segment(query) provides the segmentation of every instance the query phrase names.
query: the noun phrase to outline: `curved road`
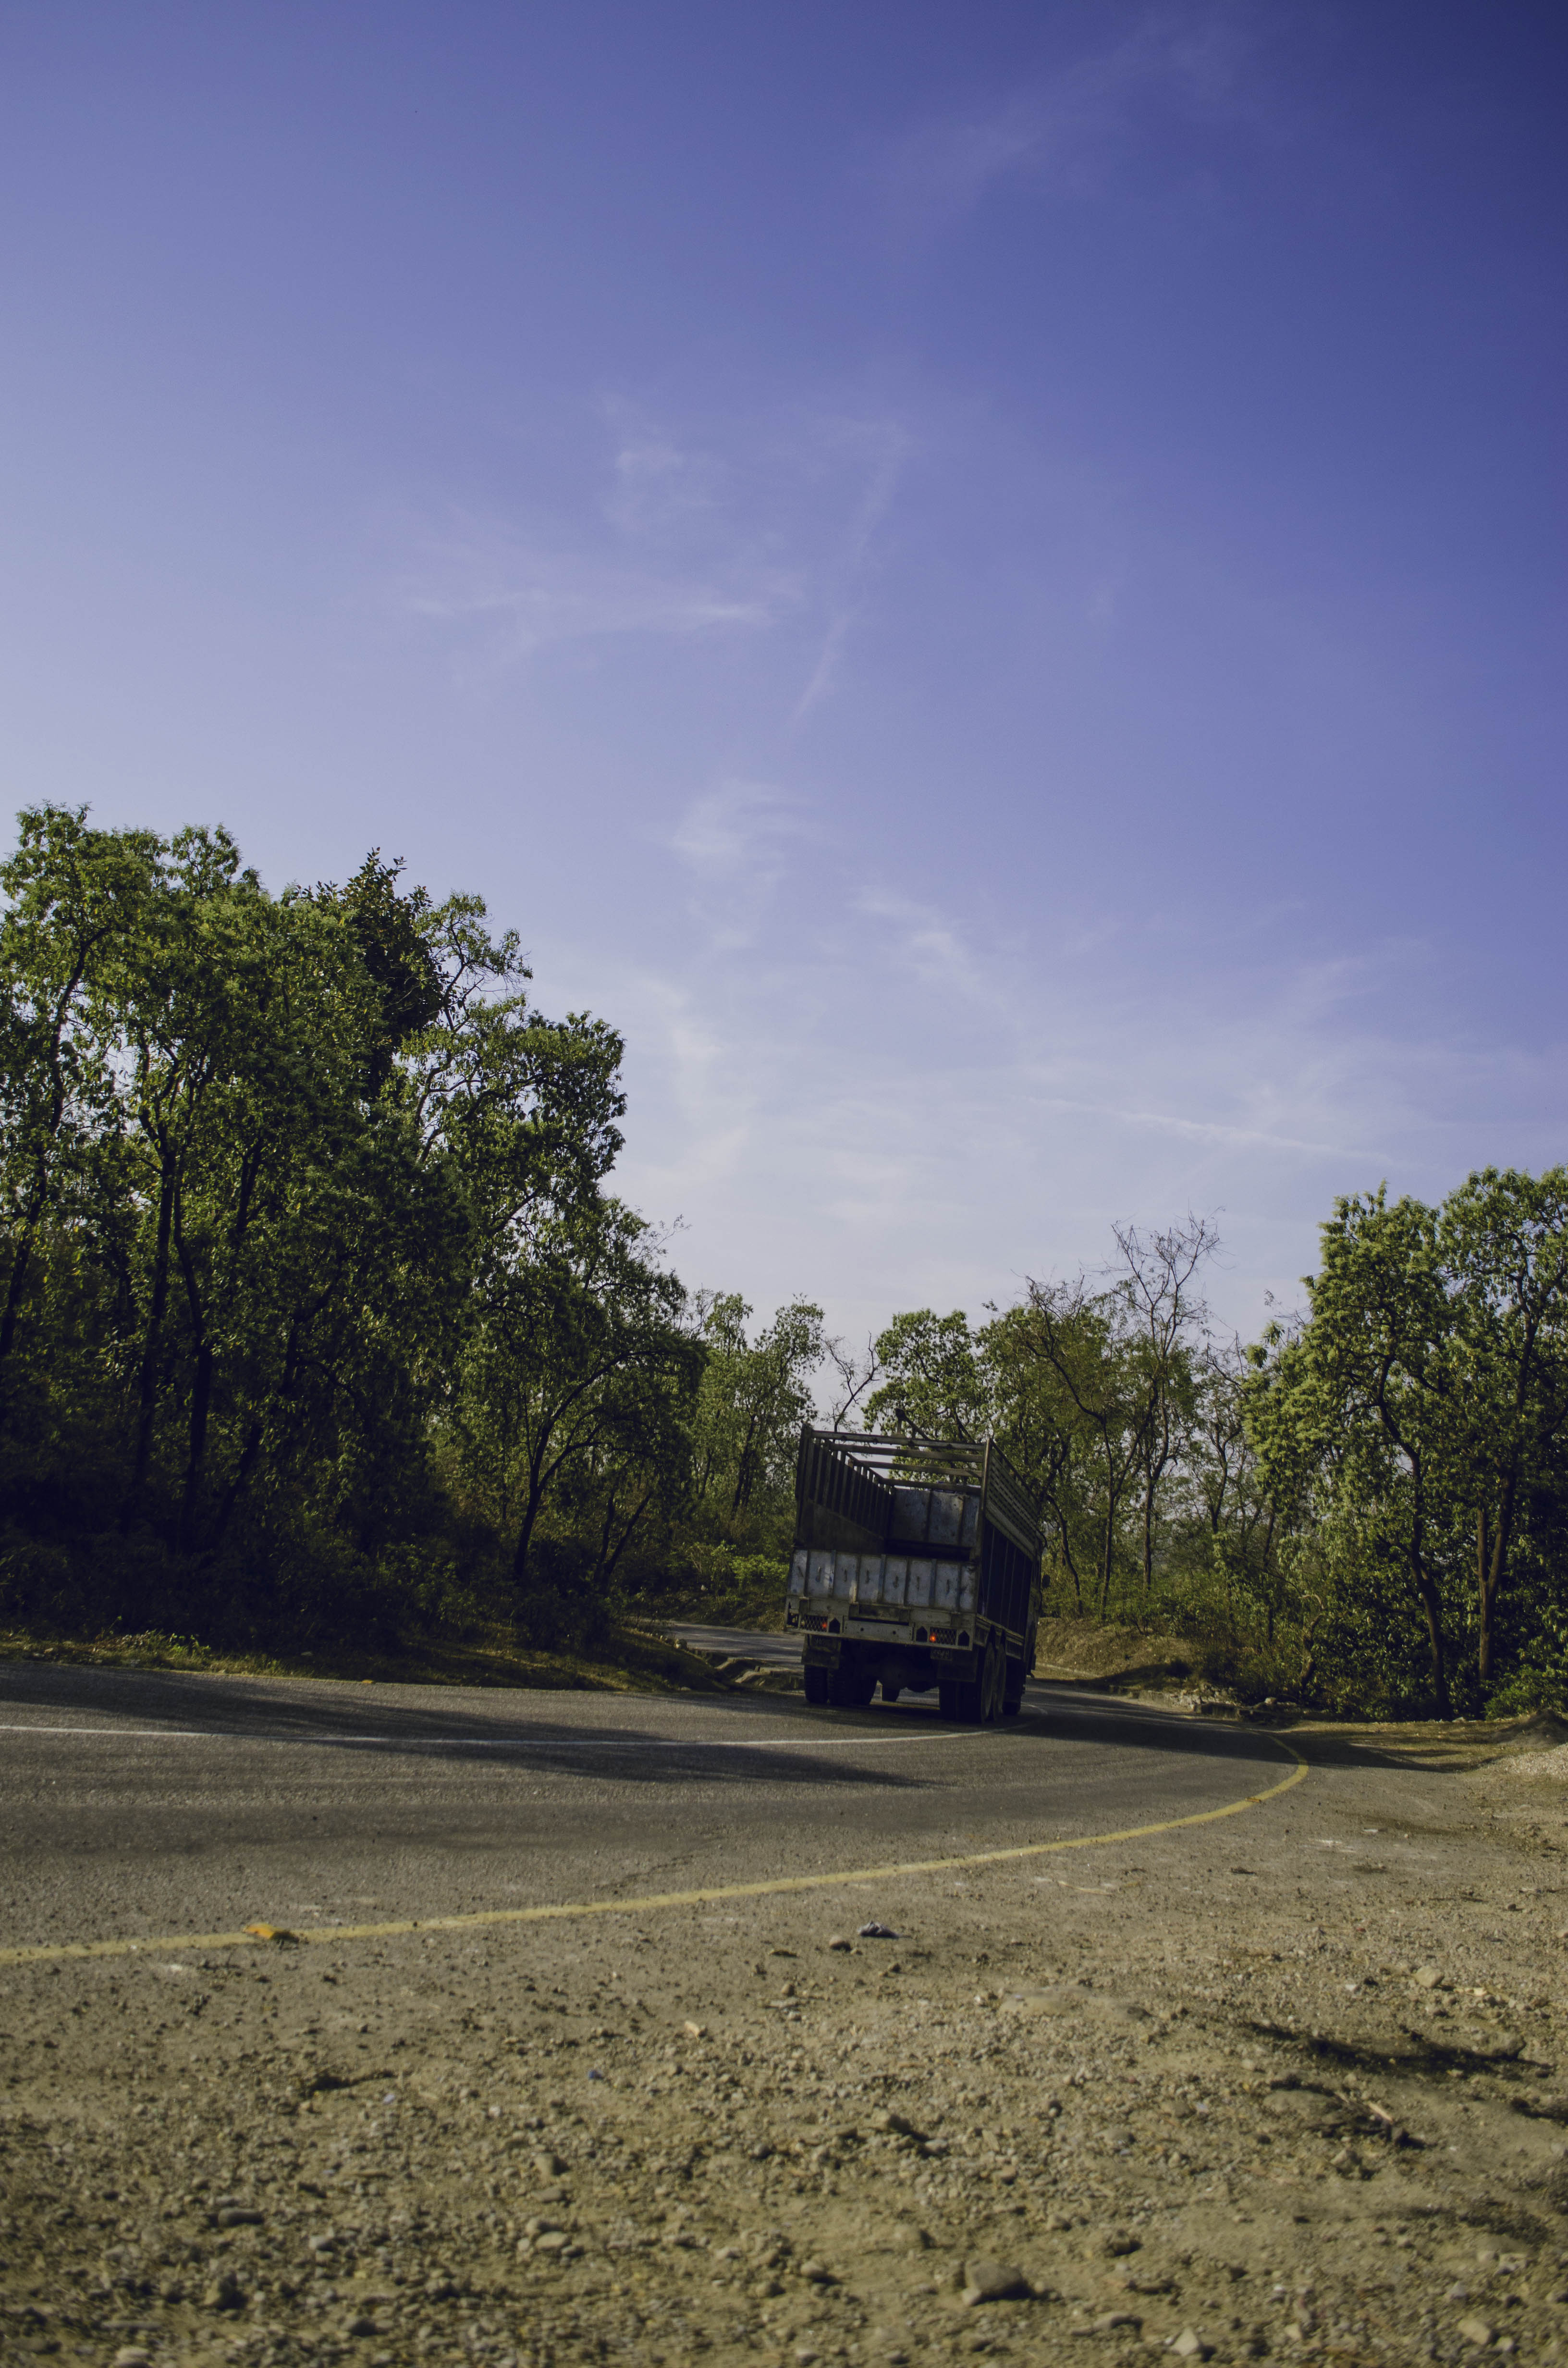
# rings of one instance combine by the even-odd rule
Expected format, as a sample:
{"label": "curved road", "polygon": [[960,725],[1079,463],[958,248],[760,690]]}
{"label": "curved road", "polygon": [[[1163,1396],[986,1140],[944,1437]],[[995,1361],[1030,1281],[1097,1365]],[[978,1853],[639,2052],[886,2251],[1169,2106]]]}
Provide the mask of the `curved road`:
{"label": "curved road", "polygon": [[[854,1713],[814,1710],[789,1696],[654,1697],[376,1686],[16,1664],[0,1665],[0,1959],[18,1949],[229,1932],[257,1919],[306,1931],[653,1895],[971,1855],[1193,1817],[1279,1785],[1290,1761],[1267,1736],[1046,1686],[1030,1686],[1022,1717],[985,1731],[947,1727],[922,1700]],[[896,1917],[895,1880],[866,1888],[865,1913]]]}

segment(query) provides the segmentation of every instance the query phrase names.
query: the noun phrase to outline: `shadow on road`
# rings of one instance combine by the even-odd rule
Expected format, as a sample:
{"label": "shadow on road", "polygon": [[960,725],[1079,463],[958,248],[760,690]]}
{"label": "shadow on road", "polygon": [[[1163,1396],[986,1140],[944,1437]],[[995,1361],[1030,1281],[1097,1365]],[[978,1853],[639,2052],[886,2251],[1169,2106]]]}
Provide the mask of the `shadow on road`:
{"label": "shadow on road", "polygon": [[[1048,1754],[1052,1743],[1118,1747],[1278,1770],[1288,1756],[1257,1731],[1201,1726],[1169,1712],[1030,1686],[1020,1718],[988,1731],[955,1728],[924,1698],[861,1712],[824,1712],[786,1697],[696,1696],[665,1704],[682,1712],[687,1731],[671,1735],[647,1725],[528,1715],[520,1707],[549,1698],[519,1693],[501,1711],[494,1692],[460,1703],[408,1701],[405,1689],[335,1687],[302,1691],[292,1682],[188,1673],[0,1663],[0,1705],[30,1714],[6,1741],[23,1741],[28,1725],[83,1715],[113,1739],[147,1725],[240,1742],[278,1743],[393,1757],[435,1757],[477,1767],[529,1760],[637,1785],[687,1785],[698,1771],[708,1782],[785,1784],[806,1790],[924,1790],[959,1779],[964,1744],[987,1753],[986,1778],[994,1782],[1004,1770],[991,1753]],[[872,1756],[892,1740],[913,1743],[921,1738],[954,1746],[937,1767],[905,1770]]]}

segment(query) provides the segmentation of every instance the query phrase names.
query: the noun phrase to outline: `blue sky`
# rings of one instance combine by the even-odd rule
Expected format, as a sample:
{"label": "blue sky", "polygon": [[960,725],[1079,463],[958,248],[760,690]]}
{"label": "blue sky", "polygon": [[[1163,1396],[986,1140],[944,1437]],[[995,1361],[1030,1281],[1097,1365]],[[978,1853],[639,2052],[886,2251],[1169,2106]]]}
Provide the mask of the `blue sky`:
{"label": "blue sky", "polygon": [[1376,1184],[1438,1195],[1475,1165],[1562,1160],[1564,120],[1568,19],[1535,6],[755,5],[126,6],[1,6],[0,792],[90,803],[105,822],[226,821],[270,882],[345,874],[376,843],[433,887],[477,886],[530,948],[542,1007],[601,1010],[628,1036],[628,1197],[668,1223],[687,1278],[772,1304],[806,1292],[854,1335],[907,1305],[980,1305],[1108,1249],[1110,1220],[1220,1212],[1219,1315],[1253,1333],[1267,1290],[1291,1302],[1334,1193]]}

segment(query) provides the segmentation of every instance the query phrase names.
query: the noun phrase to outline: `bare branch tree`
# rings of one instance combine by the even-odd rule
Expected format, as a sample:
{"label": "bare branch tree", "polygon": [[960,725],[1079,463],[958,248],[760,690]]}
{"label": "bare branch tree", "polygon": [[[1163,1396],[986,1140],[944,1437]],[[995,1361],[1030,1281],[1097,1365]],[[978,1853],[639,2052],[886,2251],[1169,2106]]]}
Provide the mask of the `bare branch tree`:
{"label": "bare branch tree", "polygon": [[835,1429],[845,1427],[852,1412],[880,1379],[883,1369],[876,1353],[874,1336],[869,1335],[864,1354],[850,1351],[841,1338],[829,1337],[824,1341],[824,1353],[837,1378],[839,1389],[833,1396],[831,1425]]}

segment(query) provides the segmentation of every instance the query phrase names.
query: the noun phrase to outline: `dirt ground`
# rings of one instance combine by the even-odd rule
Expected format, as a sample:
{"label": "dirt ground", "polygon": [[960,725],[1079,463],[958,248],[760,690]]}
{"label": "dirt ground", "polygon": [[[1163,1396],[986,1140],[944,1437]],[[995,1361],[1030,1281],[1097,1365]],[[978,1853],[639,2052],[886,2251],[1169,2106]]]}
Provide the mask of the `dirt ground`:
{"label": "dirt ground", "polygon": [[[888,1885],[471,1932],[13,1966],[0,1972],[0,2353],[111,2362],[862,2362],[1176,2358],[1374,2361],[1568,2358],[1568,2012],[1561,1975],[1568,1920],[1568,1749],[1554,1728],[1509,1736],[1408,1730],[1295,1733],[1314,1765],[1293,1791],[1224,1821],[993,1868],[956,1866]],[[874,1918],[897,1937],[855,1937]]]}

